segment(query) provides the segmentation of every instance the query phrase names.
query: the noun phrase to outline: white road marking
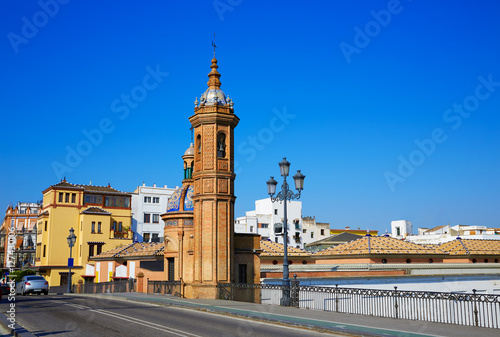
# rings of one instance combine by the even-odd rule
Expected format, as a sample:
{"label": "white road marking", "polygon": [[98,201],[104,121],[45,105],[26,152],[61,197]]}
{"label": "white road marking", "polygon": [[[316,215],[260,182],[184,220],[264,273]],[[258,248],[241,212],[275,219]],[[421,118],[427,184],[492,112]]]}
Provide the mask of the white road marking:
{"label": "white road marking", "polygon": [[61,304],[73,307],[84,310],[91,309],[91,307],[80,305],[58,300],[52,300],[49,302],[55,302],[53,303]]}
{"label": "white road marking", "polygon": [[63,304],[65,305],[73,307],[84,310],[91,309],[91,308],[86,306],[75,304]]}
{"label": "white road marking", "polygon": [[108,311],[101,309],[94,310],[90,310],[97,313],[110,316],[116,318],[124,320],[130,322],[145,326],[172,334],[180,336],[187,337],[186,336],[201,337],[201,336],[165,326],[151,322],[146,321],[133,317]]}
{"label": "white road marking", "polygon": [[[301,327],[293,326],[288,326],[283,324],[291,324],[287,322],[282,322],[282,324],[278,326],[274,323],[260,321],[253,319],[256,317],[248,317],[250,318],[230,316],[224,314],[212,312],[202,311],[185,308],[176,307],[170,306],[172,307],[166,307],[170,309],[184,310],[188,311],[201,313],[205,314],[214,315],[233,320],[239,320],[244,321],[250,324],[254,324],[267,325],[274,328],[279,327],[285,329],[290,329],[296,331]],[[324,334],[330,336],[334,335],[337,336],[346,336],[344,335],[335,335],[334,332],[324,332],[322,333],[310,330],[307,328],[303,328],[305,331],[311,332],[317,335]],[[234,312],[229,314],[234,315]],[[264,318],[259,318],[262,319]]]}

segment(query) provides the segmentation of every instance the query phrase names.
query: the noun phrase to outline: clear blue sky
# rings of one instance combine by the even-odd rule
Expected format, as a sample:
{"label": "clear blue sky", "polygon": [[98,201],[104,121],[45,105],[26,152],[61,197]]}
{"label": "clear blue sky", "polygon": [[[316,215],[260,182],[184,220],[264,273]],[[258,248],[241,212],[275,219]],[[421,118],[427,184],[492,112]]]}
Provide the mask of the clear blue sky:
{"label": "clear blue sky", "polygon": [[[235,100],[235,111],[241,120],[236,130],[236,216],[254,208],[254,200],[266,197],[266,182],[270,175],[279,176],[278,163],[284,155],[292,163],[291,170],[301,169],[306,176],[303,194],[303,215],[312,215],[336,228],[346,226],[385,230],[393,219],[410,219],[416,228],[449,224],[474,224],[500,227],[499,191],[500,107],[500,3],[496,1],[437,3],[433,1],[283,1],[279,2],[239,0],[201,1],[59,1],[32,1],[4,1],[1,5],[0,36],[1,77],[0,188],[0,207],[6,208],[9,203],[40,200],[44,189],[66,176],[71,183],[106,185],[132,192],[140,183],[179,186],[183,177],[181,156],[190,143],[189,118],[193,113],[193,101],[205,91],[212,52],[212,34],[216,32],[217,55],[223,90]],[[81,159],[67,157],[70,152],[79,148]],[[86,143],[85,131],[94,135],[94,143]],[[102,139],[94,131],[103,128]]]}

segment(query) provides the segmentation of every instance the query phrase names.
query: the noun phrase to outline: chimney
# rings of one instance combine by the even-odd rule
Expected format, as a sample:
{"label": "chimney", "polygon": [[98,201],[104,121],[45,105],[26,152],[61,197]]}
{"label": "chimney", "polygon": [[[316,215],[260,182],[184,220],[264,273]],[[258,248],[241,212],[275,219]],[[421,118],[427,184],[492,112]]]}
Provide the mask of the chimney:
{"label": "chimney", "polygon": [[156,184],[154,182],[153,187],[156,187]]}

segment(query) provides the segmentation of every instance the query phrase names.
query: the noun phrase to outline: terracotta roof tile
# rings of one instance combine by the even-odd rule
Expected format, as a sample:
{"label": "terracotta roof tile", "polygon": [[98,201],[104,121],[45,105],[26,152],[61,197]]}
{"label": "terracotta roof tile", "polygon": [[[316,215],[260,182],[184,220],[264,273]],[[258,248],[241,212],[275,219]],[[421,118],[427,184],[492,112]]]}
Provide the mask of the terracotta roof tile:
{"label": "terracotta roof tile", "polygon": [[81,184],[71,184],[64,180],[56,184],[51,186],[43,191],[44,194],[51,189],[62,189],[79,190],[83,190],[87,192],[96,192],[102,194],[110,194],[117,195],[115,194],[124,195],[129,195],[132,193],[124,192],[115,189],[110,186],[85,185]]}
{"label": "terracotta roof tile", "polygon": [[111,215],[111,213],[101,208],[97,207],[90,207],[81,212],[85,214],[98,214],[107,215]]}
{"label": "terracotta roof tile", "polygon": [[159,256],[163,255],[164,247],[164,242],[156,243],[140,243],[136,242],[107,251],[93,257],[98,259],[103,258],[117,258],[136,257],[145,256],[143,257],[152,256]]}
{"label": "terracotta roof tile", "polygon": [[[284,245],[267,240],[260,240],[260,244],[262,252],[260,255],[261,257],[270,256],[283,256],[284,252]],[[290,246],[288,246],[288,256],[309,256],[312,254],[307,251]]]}
{"label": "terracotta roof tile", "polygon": [[400,255],[417,254],[443,254],[445,253],[438,249],[431,249],[421,245],[396,239],[391,237],[381,236],[365,236],[353,241],[352,241],[314,253],[314,256],[337,255],[360,255],[383,254],[396,254]]}
{"label": "terracotta roof tile", "polygon": [[455,240],[444,243],[440,245],[440,249],[446,252],[450,255],[500,255],[500,240],[490,240],[468,239],[455,239]]}
{"label": "terracotta roof tile", "polygon": [[443,228],[447,227],[447,225],[440,225],[442,226],[438,226],[427,230],[424,232],[433,232]]}

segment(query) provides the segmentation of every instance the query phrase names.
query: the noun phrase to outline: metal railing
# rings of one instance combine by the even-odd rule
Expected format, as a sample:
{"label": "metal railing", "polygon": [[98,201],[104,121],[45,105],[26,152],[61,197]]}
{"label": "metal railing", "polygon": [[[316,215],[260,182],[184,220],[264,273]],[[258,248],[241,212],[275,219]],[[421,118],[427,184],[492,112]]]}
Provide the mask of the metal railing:
{"label": "metal railing", "polygon": [[170,294],[176,296],[181,297],[181,281],[149,281],[148,279],[148,283],[147,292],[149,294]]}
{"label": "metal railing", "polygon": [[[293,279],[290,288],[291,305],[298,308],[384,317],[475,326],[493,328],[500,328],[500,295],[477,294],[475,290],[471,293],[456,293],[413,291],[399,291],[396,286],[393,290],[382,290],[330,287],[301,286]],[[223,283],[218,285],[218,298],[222,299],[251,302],[264,304],[279,305],[285,289],[284,285]]]}
{"label": "metal railing", "polygon": [[135,279],[123,279],[125,280],[119,279],[121,280],[110,281],[112,282],[89,283],[81,284],[81,293],[91,294],[106,293],[135,292]]}
{"label": "metal railing", "polygon": [[[49,286],[49,293],[63,294],[67,292],[67,285],[62,285],[58,286]],[[75,285],[73,283],[72,285],[72,291],[73,293],[76,289]]]}

